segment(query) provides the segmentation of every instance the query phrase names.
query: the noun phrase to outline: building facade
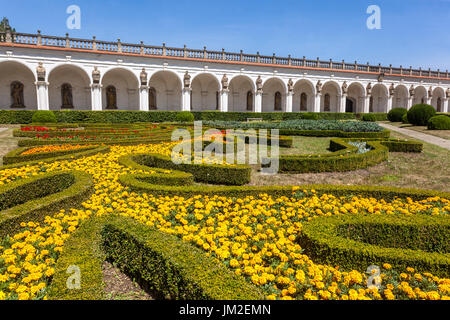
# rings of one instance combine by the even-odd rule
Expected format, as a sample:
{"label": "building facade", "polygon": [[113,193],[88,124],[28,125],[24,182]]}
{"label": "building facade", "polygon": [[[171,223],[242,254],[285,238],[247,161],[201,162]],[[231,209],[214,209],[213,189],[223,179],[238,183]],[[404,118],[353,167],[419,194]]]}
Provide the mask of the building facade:
{"label": "building facade", "polygon": [[136,44],[93,40],[46,36],[38,34],[10,33],[0,33],[0,108],[12,110],[30,109],[47,110],[107,110],[176,111],[181,110],[204,111],[210,110],[244,112],[337,112],[384,113],[395,107],[409,108],[416,103],[430,103],[439,112],[449,112],[450,88],[450,76],[448,72],[406,68],[387,67],[345,62],[299,59],[288,57],[266,56],[220,51],[198,50]]}

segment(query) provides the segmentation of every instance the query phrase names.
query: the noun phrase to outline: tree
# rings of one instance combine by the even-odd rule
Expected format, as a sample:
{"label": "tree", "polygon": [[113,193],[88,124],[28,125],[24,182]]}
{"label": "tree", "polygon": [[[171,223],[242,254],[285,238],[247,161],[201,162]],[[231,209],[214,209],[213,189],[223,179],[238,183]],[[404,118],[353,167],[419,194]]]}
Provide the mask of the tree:
{"label": "tree", "polygon": [[5,17],[4,16],[0,23],[0,32],[5,32],[9,29],[12,31],[10,32],[15,32],[15,29],[10,27],[9,20]]}

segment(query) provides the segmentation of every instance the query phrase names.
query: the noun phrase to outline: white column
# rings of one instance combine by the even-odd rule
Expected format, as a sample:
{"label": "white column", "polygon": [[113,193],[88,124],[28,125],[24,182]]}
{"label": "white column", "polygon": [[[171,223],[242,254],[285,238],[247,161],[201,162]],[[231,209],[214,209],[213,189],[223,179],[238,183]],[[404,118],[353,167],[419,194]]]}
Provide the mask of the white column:
{"label": "white column", "polygon": [[262,92],[256,92],[255,97],[255,107],[254,112],[261,113],[262,111]]}
{"label": "white column", "polygon": [[320,112],[321,99],[322,95],[323,94],[319,93],[314,96],[314,107],[313,112],[317,112],[316,113]]}
{"label": "white column", "polygon": [[48,87],[49,83],[44,81],[38,81],[34,84],[36,85],[37,99],[37,106],[38,110],[49,110],[49,102]]}
{"label": "white column", "polygon": [[443,113],[448,113],[450,110],[450,98],[447,98],[443,99]]}
{"label": "white column", "polygon": [[387,102],[387,108],[386,113],[389,113],[390,110],[392,110],[393,100],[393,96],[389,96]]}
{"label": "white column", "polygon": [[414,97],[410,97],[408,98],[408,102],[407,109],[409,110],[412,106],[413,101]]}
{"label": "white column", "polygon": [[293,110],[293,93],[292,91],[288,91],[286,98],[286,107],[285,112],[292,112]]}
{"label": "white column", "polygon": [[344,113],[345,113],[346,109],[346,106],[347,94],[342,94],[340,97],[340,99],[339,112]]}
{"label": "white column", "polygon": [[149,87],[145,85],[142,85],[140,88],[140,111],[149,111]]}
{"label": "white column", "polygon": [[191,95],[191,88],[183,88],[182,95],[182,111],[190,111],[191,109],[190,97]]}
{"label": "white column", "polygon": [[363,113],[369,113],[370,107],[370,97],[372,96],[368,95],[366,97],[365,95],[363,102],[364,100],[363,105]]}
{"label": "white column", "polygon": [[228,100],[229,90],[227,89],[223,90],[221,90],[220,93],[219,106],[219,110],[222,112],[228,112]]}
{"label": "white column", "polygon": [[102,85],[100,84],[92,84],[91,87],[91,103],[92,111],[100,111],[103,109],[102,102]]}
{"label": "white column", "polygon": [[426,97],[425,102],[426,104],[431,105],[431,103],[432,97]]}

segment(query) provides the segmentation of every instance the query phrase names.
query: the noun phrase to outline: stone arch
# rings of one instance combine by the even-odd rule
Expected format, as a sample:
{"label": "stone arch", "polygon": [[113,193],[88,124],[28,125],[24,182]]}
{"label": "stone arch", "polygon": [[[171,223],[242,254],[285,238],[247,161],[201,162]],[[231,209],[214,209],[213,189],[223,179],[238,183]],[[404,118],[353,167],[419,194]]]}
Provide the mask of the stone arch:
{"label": "stone arch", "polygon": [[426,103],[427,101],[427,91],[425,87],[423,86],[417,86],[414,90],[414,94],[413,105],[417,104]]}
{"label": "stone arch", "polygon": [[200,73],[195,76],[192,81],[191,85],[192,91],[191,93],[192,97],[192,101],[191,110],[196,111],[218,110],[218,93],[220,90],[220,82],[218,78],[214,75],[210,73]]}
{"label": "stone arch", "polygon": [[363,85],[359,82],[351,82],[348,87],[347,94],[346,108],[346,112],[362,113],[364,110],[364,100],[366,95],[366,91]]}
{"label": "stone arch", "polygon": [[[306,79],[301,79],[296,82],[293,89],[293,112],[304,111],[308,111],[312,112],[314,109],[315,92],[315,88],[314,84],[310,81]],[[302,100],[303,102],[303,110],[302,107]],[[306,103],[306,108],[304,107]],[[303,100],[302,98],[303,95]]]}
{"label": "stone arch", "polygon": [[373,86],[372,91],[371,97],[372,101],[372,108],[373,109],[368,112],[381,113],[386,113],[387,111],[388,97],[389,94],[388,89],[384,84],[378,83]]}
{"label": "stone arch", "polygon": [[14,82],[19,83],[24,87],[20,92],[16,90],[16,94],[23,96],[22,106],[19,109],[26,109],[30,110],[37,109],[37,95],[35,81],[36,83],[36,78],[35,73],[31,70],[29,66],[21,62],[13,60],[4,60],[0,62],[0,109],[11,109],[14,103],[12,93],[11,86]]}
{"label": "stone arch", "polygon": [[[237,75],[230,79],[229,86],[229,103],[228,110],[230,111],[239,112],[254,111],[254,100],[255,86],[254,82],[250,77],[243,75]],[[251,100],[252,106],[251,110],[247,110],[247,103],[249,99],[249,91],[251,94]]]}
{"label": "stone arch", "polygon": [[[276,77],[272,77],[267,79],[263,84],[262,108],[262,112],[277,112],[285,110],[286,100],[286,90],[287,92],[286,86],[282,80]],[[277,106],[277,109],[274,108]]]}
{"label": "stone arch", "polygon": [[326,112],[325,110],[326,102],[328,102],[328,98],[327,98],[329,95],[329,112],[339,112],[339,99],[341,92],[341,91],[340,87],[338,83],[334,81],[328,81],[322,85],[322,95],[320,104],[320,108],[321,112]]}
{"label": "stone arch", "polygon": [[110,87],[114,87],[116,91],[117,105],[117,109],[124,110],[139,110],[139,80],[135,74],[131,70],[124,68],[120,67],[116,67],[108,70],[104,74],[101,80],[103,87],[102,97],[103,105],[104,110],[107,106],[107,92],[106,88]]}
{"label": "stone arch", "polygon": [[435,108],[437,112],[443,112],[444,108],[444,105],[445,93],[444,89],[440,87],[436,87],[433,91],[432,94],[431,105]]}
{"label": "stone arch", "polygon": [[91,90],[90,85],[91,81],[87,72],[82,68],[76,65],[70,64],[61,64],[52,68],[47,77],[49,84],[48,90],[49,94],[49,106],[51,110],[60,110],[64,105],[62,92],[64,83],[70,85],[72,94],[72,105],[74,109],[81,110],[91,110]]}
{"label": "stone arch", "polygon": [[409,89],[404,85],[400,84],[395,87],[394,92],[392,103],[392,108],[402,108],[407,109],[408,107]]}
{"label": "stone arch", "polygon": [[161,70],[156,72],[150,77],[149,86],[153,88],[156,92],[157,109],[165,111],[177,111],[181,110],[182,92],[182,82],[179,76],[175,73],[171,71],[165,70]]}
{"label": "stone arch", "polygon": [[149,87],[149,110],[157,110],[157,93],[155,88],[153,87]]}

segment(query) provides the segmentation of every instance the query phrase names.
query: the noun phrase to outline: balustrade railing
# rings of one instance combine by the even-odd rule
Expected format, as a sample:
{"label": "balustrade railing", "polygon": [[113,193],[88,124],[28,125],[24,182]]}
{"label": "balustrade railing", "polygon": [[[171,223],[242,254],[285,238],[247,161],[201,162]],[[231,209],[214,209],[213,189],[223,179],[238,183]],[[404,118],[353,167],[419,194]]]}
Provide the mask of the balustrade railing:
{"label": "balustrade railing", "polygon": [[328,61],[317,60],[301,59],[288,57],[264,56],[257,54],[231,53],[224,50],[220,51],[211,51],[204,48],[204,50],[183,48],[173,48],[164,46],[152,46],[141,44],[133,44],[117,42],[97,41],[94,36],[93,40],[84,39],[70,38],[67,33],[65,37],[60,37],[41,35],[39,30],[37,34],[17,33],[7,32],[0,32],[0,43],[9,43],[25,45],[53,47],[108,52],[118,53],[137,54],[148,56],[161,56],[210,60],[215,61],[243,62],[248,63],[255,63],[271,65],[279,65],[312,68],[343,70],[401,75],[407,75],[429,77],[446,78],[450,79],[448,69],[444,72],[419,69],[386,67],[381,65],[375,66],[368,64],[364,64]]}

